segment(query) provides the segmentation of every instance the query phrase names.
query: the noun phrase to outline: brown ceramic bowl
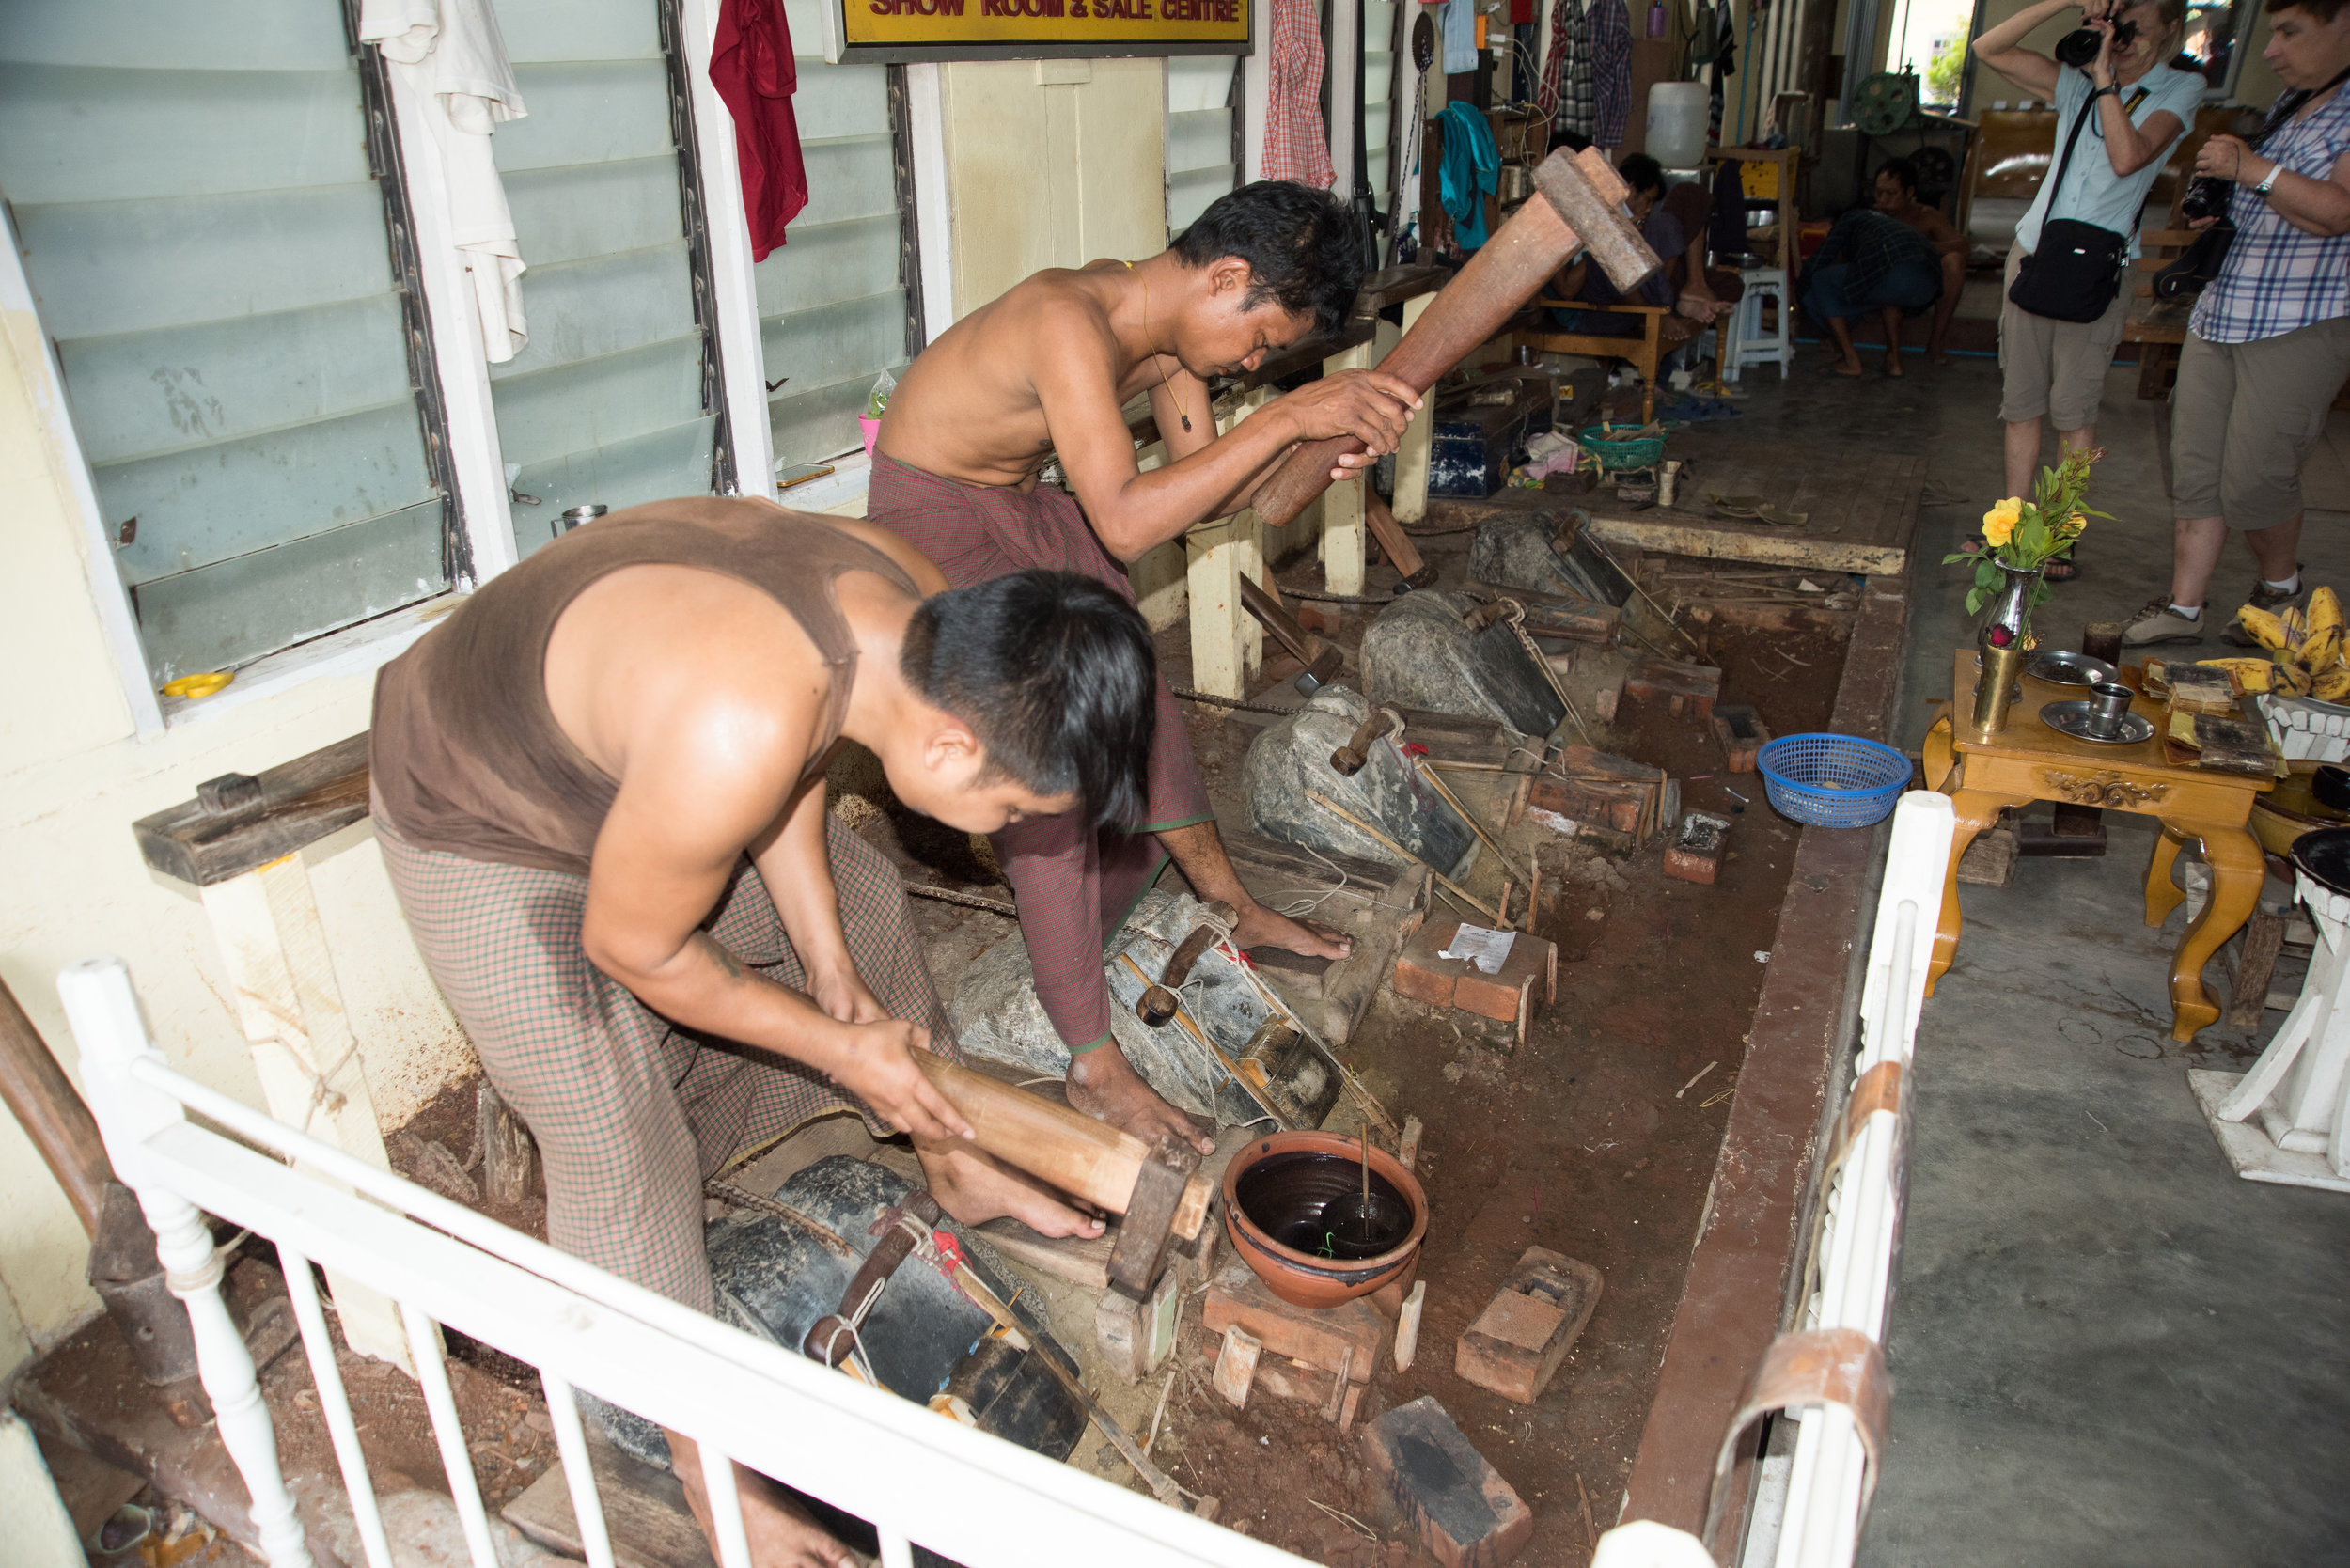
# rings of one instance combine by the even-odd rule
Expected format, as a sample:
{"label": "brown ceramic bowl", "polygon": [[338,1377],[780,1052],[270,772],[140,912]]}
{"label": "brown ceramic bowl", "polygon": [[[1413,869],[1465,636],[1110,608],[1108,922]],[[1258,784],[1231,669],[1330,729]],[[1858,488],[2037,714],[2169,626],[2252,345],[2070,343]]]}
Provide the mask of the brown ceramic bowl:
{"label": "brown ceramic bowl", "polygon": [[1375,1146],[1370,1151],[1372,1173],[1402,1195],[1412,1210],[1412,1223],[1402,1243],[1385,1252],[1358,1260],[1333,1260],[1278,1243],[1243,1211],[1237,1188],[1245,1174],[1268,1158],[1292,1153],[1329,1154],[1356,1163],[1360,1158],[1360,1143],[1341,1134],[1301,1130],[1270,1136],[1246,1144],[1228,1165],[1222,1185],[1225,1228],[1237,1253],[1277,1296],[1294,1305],[1319,1309],[1367,1294],[1404,1274],[1415,1262],[1428,1225],[1426,1193],[1413,1174],[1392,1155]]}

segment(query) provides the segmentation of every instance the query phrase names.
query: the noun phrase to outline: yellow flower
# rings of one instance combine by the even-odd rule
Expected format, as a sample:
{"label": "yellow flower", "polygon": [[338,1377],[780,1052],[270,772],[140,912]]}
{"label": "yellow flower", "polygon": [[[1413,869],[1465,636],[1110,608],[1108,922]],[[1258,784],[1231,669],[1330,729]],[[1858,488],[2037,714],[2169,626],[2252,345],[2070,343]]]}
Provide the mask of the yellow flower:
{"label": "yellow flower", "polygon": [[2022,503],[2019,498],[2010,497],[1999,502],[1983,515],[1982,534],[1986,541],[1996,548],[2009,543],[2021,514]]}
{"label": "yellow flower", "polygon": [[2066,521],[2065,531],[2069,536],[2077,536],[2084,532],[2088,525],[2086,515],[2076,511]]}

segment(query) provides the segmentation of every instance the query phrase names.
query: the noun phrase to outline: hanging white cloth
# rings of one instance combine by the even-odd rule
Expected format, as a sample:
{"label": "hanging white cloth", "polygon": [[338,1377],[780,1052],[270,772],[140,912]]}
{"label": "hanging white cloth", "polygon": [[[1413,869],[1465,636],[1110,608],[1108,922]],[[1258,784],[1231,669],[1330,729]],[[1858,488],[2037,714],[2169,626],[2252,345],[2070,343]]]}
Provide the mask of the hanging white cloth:
{"label": "hanging white cloth", "polygon": [[527,332],[519,282],[525,266],[489,138],[498,122],[525,118],[526,111],[489,0],[362,0],[360,39],[376,42],[396,71],[423,102],[444,172],[448,199],[451,241],[471,278],[477,320],[487,361],[502,364],[526,346]]}

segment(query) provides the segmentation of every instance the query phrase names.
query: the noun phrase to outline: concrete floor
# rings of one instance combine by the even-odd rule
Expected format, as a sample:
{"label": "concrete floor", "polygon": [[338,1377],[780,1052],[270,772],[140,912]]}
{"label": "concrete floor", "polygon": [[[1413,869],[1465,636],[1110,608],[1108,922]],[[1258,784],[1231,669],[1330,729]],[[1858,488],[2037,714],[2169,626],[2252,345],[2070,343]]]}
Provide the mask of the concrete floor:
{"label": "concrete floor", "polygon": [[[2284,1016],[2272,1011],[2259,1032],[2208,1028],[2190,1048],[2170,1043],[2165,972],[2185,915],[2155,931],[2140,924],[2141,879],[2154,837],[2138,819],[2108,813],[2110,850],[2102,860],[2023,859],[2010,888],[1964,887],[1966,931],[1955,964],[1924,1012],[1918,1046],[1916,1137],[1905,1243],[1888,1352],[1895,1380],[1890,1449],[1859,1561],[1872,1568],[1973,1564],[2111,1565],[2350,1563],[2350,1199],[2237,1181],[2189,1097],[2188,1066],[2242,1069]],[[1815,440],[1827,429],[1860,446],[1926,450],[1933,463],[1919,554],[1932,562],[1969,535],[2000,487],[1997,365],[1978,358],[1932,373],[1912,354],[1903,381],[1836,382],[1814,349],[1787,385],[1761,377],[1738,433]],[[2043,641],[2072,648],[2084,621],[2124,617],[2168,585],[2170,516],[2154,439],[2166,404],[2138,402],[2126,368],[2108,380],[2097,506],[2116,515],[2086,536],[2082,576],[2040,613]],[[1949,680],[1950,650],[1965,638],[1964,567],[1922,569],[1898,741],[1914,749]],[[2302,557],[2322,579],[2350,579],[2350,515],[2312,514]],[[2248,552],[2232,541],[2213,593],[2225,616],[2252,575]],[[2311,500],[2350,508],[2331,469]]]}

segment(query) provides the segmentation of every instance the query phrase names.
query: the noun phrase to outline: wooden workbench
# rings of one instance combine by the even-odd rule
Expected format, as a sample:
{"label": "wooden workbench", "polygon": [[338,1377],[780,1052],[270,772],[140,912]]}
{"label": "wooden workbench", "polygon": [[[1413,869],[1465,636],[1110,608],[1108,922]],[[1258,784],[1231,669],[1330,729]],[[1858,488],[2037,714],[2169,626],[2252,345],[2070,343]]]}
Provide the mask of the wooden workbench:
{"label": "wooden workbench", "polygon": [[[1611,490],[1595,491],[1585,505],[1600,540],[1661,553],[1871,575],[1898,575],[1905,571],[1926,474],[1926,460],[1920,455],[1800,447],[1779,442],[1708,442],[1680,478],[1676,505],[1634,511],[1623,509]],[[1715,494],[1761,496],[1775,508],[1810,516],[1799,527],[1720,516],[1707,497]]]}

